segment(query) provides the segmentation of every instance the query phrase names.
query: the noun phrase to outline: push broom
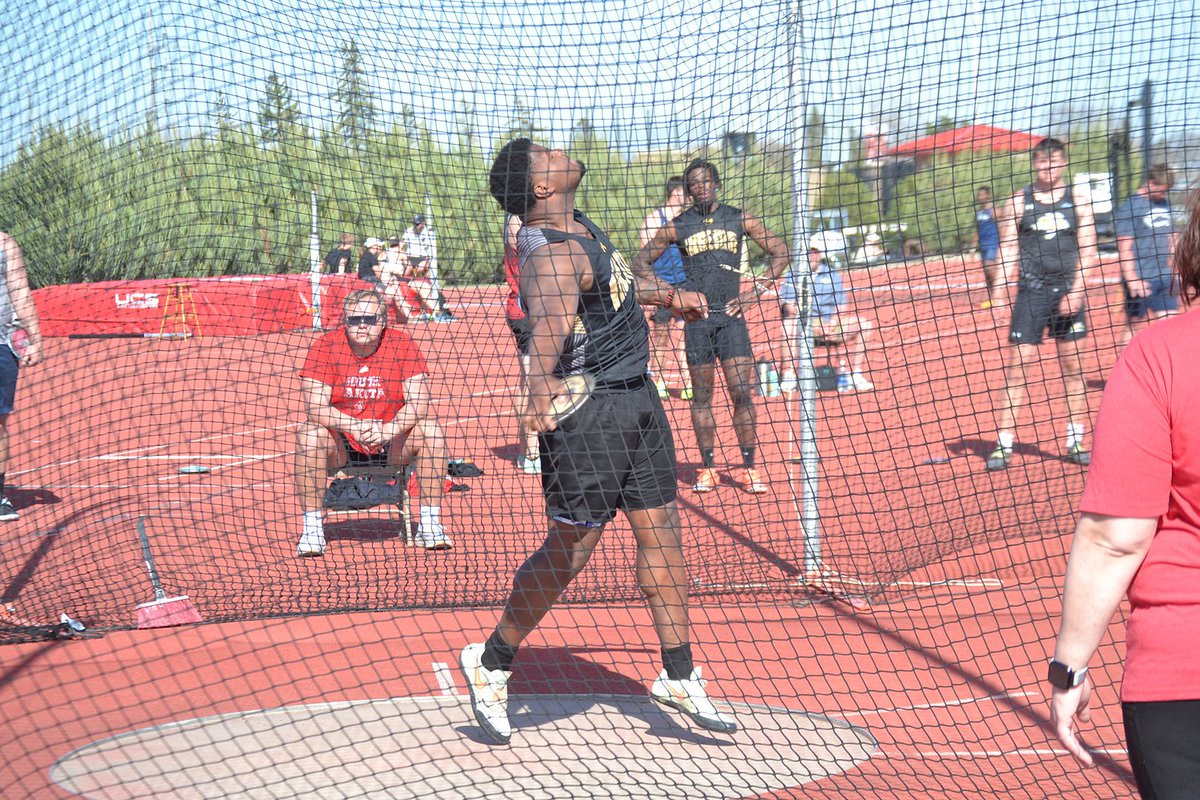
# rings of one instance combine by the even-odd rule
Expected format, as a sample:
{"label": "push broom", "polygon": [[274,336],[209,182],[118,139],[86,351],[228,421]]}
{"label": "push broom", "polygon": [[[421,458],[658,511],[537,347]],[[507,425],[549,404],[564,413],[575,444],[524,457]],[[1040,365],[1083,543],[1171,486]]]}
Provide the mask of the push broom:
{"label": "push broom", "polygon": [[136,611],[138,629],[168,627],[200,622],[202,618],[187,596],[167,596],[156,570],[150,545],[143,518],[139,517],[137,521],[137,530],[145,563],[155,594],[155,600],[138,605]]}

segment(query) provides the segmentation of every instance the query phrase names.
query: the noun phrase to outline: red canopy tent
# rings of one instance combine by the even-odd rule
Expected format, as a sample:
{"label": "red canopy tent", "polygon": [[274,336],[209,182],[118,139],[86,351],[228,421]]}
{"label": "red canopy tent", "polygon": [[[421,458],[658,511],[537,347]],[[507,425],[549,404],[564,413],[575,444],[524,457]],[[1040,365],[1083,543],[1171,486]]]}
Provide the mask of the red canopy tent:
{"label": "red canopy tent", "polygon": [[971,125],[931,135],[898,145],[889,151],[891,155],[915,158],[927,157],[937,153],[953,154],[965,150],[991,150],[995,152],[1029,151],[1044,137],[1032,134],[984,125]]}

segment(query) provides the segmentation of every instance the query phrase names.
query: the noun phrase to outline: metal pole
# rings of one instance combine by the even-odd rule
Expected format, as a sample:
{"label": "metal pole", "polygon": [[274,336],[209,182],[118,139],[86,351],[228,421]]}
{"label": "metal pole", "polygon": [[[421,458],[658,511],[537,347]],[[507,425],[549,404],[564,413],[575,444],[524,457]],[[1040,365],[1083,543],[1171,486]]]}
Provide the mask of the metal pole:
{"label": "metal pole", "polygon": [[789,25],[789,66],[788,107],[792,115],[793,238],[792,247],[792,274],[797,281],[798,320],[795,345],[799,400],[798,431],[800,466],[800,519],[803,537],[805,573],[818,573],[821,568],[820,520],[818,506],[819,480],[819,455],[816,444],[816,384],[809,324],[811,304],[811,271],[808,267],[808,175],[806,129],[808,114],[809,61],[803,47],[803,22],[801,2],[792,3],[792,19]]}
{"label": "metal pole", "polygon": [[1141,99],[1142,113],[1143,117],[1142,128],[1143,172],[1142,183],[1148,178],[1152,155],[1152,82],[1148,79],[1144,84]]}
{"label": "metal pole", "polygon": [[313,311],[313,330],[322,330],[320,287],[321,269],[320,244],[318,230],[318,205],[317,192],[314,188],[311,192],[311,213],[312,219],[310,237],[310,268],[311,290],[311,304]]}

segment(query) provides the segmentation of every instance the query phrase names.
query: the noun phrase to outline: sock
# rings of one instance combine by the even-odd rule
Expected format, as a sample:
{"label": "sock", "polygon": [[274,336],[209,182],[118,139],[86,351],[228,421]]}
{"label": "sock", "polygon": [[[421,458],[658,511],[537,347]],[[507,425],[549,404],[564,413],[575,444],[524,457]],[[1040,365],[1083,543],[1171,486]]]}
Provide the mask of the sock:
{"label": "sock", "polygon": [[1006,450],[1012,450],[1014,443],[1014,434],[1009,431],[1000,431],[997,436],[998,445]]}
{"label": "sock", "polygon": [[[1084,435],[1084,426],[1074,423],[1069,423],[1067,427],[1066,442],[1068,449],[1078,443],[1082,443]],[[0,494],[2,494],[2,480],[3,476],[0,474]]]}
{"label": "sock", "polygon": [[511,672],[514,658],[518,648],[506,644],[496,629],[491,635],[485,644],[484,652],[481,657],[481,662],[484,668],[491,670],[500,670]]}
{"label": "sock", "polygon": [[672,680],[683,680],[690,679],[693,669],[693,662],[690,644],[685,644],[673,649],[662,649],[663,666],[668,678]]}
{"label": "sock", "polygon": [[305,531],[312,530],[323,531],[322,512],[318,510],[313,511],[307,511],[303,513]]}
{"label": "sock", "polygon": [[755,465],[755,447],[751,446],[752,447],[742,447],[740,448],[743,460],[743,463],[746,468],[753,468]]}
{"label": "sock", "polygon": [[421,531],[427,531],[440,525],[440,507],[420,506],[420,521],[419,526]]}
{"label": "sock", "polygon": [[5,483],[5,473],[0,472],[0,497],[5,497],[4,485]]}
{"label": "sock", "polygon": [[715,466],[714,451],[710,447],[709,449],[701,449],[702,466],[705,468],[712,468]]}

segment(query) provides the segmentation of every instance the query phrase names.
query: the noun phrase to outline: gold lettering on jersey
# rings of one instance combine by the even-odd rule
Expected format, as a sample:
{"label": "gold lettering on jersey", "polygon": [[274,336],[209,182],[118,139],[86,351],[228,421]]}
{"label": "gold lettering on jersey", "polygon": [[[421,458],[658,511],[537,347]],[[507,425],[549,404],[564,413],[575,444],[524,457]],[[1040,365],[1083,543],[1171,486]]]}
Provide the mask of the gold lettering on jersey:
{"label": "gold lettering on jersey", "polygon": [[609,290],[610,298],[614,308],[621,307],[632,283],[633,275],[632,270],[619,251],[613,250],[610,259],[610,273]]}
{"label": "gold lettering on jersey", "polygon": [[740,236],[733,231],[722,229],[713,229],[709,230],[701,230],[687,238],[684,242],[684,248],[689,255],[718,250],[737,252],[740,244]]}

